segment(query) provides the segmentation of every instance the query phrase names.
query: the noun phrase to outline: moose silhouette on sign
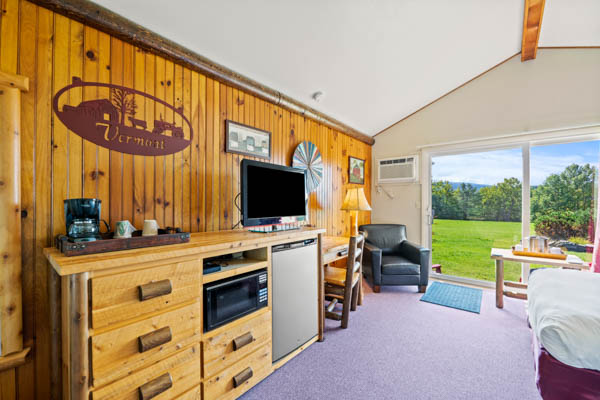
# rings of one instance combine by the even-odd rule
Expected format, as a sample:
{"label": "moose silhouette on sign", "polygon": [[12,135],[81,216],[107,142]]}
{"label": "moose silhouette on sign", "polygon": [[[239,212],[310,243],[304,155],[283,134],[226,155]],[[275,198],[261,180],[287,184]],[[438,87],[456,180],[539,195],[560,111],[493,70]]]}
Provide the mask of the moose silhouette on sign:
{"label": "moose silhouette on sign", "polygon": [[[135,155],[156,156],[172,154],[181,151],[190,145],[193,137],[193,130],[189,121],[183,113],[183,107],[177,108],[155,97],[140,91],[122,86],[95,82],[85,82],[74,76],[71,84],[58,91],[53,98],[53,109],[60,120],[69,129],[81,137],[94,143],[112,150]],[[181,117],[182,125],[178,126],[176,122],[163,121],[162,114],[158,120],[154,120],[152,130],[148,129],[148,124],[146,120],[136,118],[137,106],[136,97],[146,98],[173,111],[174,115]],[[72,89],[81,88],[88,86],[105,87],[110,89],[110,99],[99,99],[82,101],[76,106],[65,104],[59,110],[59,102],[60,96]]]}

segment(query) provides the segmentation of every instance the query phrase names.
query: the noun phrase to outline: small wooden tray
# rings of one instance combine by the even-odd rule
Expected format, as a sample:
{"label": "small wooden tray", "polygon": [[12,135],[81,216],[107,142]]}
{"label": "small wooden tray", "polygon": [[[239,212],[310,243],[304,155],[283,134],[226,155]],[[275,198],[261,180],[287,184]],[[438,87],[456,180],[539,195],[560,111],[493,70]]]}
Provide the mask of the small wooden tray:
{"label": "small wooden tray", "polygon": [[74,256],[116,251],[173,244],[185,243],[190,241],[190,233],[185,232],[168,234],[160,228],[158,236],[141,236],[141,231],[137,231],[133,233],[131,238],[120,238],[116,239],[112,238],[112,233],[105,235],[103,239],[89,242],[70,242],[67,236],[62,235],[56,236],[55,245],[65,256]]}
{"label": "small wooden tray", "polygon": [[522,251],[512,250],[513,255],[532,257],[546,258],[551,259],[566,260],[567,258],[567,254],[559,254],[543,253],[526,251]]}

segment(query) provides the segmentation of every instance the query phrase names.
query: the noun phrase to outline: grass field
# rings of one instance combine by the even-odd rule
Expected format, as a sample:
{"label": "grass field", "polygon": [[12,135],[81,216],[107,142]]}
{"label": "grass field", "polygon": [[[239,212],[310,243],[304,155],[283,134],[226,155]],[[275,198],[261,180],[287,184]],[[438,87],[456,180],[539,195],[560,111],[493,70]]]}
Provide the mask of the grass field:
{"label": "grass field", "polygon": [[[433,264],[442,264],[442,273],[452,275],[490,281],[495,281],[495,273],[494,262],[490,257],[491,248],[509,248],[520,241],[521,235],[521,222],[515,222],[447,220],[435,219],[433,228],[432,246],[433,250],[432,255]],[[505,280],[519,281],[521,267],[519,263],[505,262]],[[585,261],[591,261],[591,253],[569,253],[575,254]],[[533,235],[534,229],[532,225],[530,230]]]}

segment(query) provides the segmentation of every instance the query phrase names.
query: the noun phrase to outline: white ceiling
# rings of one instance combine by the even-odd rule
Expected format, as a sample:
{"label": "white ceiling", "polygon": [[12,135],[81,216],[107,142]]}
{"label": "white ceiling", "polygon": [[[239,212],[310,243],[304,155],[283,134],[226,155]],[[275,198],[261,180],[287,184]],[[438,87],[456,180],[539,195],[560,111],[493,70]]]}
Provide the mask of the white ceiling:
{"label": "white ceiling", "polygon": [[[413,0],[255,0],[251,1],[233,0],[95,0],[101,5],[220,64],[296,99],[365,133],[373,135],[521,50],[523,0],[435,0],[431,1]],[[540,41],[540,46],[563,46],[600,45],[600,0],[547,0]],[[318,90],[326,94],[319,103],[313,102],[311,95]]]}

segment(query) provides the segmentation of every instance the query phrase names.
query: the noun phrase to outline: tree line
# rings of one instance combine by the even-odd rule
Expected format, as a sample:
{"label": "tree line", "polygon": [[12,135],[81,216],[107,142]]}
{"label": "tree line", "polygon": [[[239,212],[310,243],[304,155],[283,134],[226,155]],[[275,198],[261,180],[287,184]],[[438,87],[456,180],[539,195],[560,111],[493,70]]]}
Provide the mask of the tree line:
{"label": "tree line", "polygon": [[[560,173],[549,175],[540,186],[531,188],[531,219],[534,224],[544,225],[568,224],[578,235],[585,231],[594,210],[594,185],[596,169],[589,164],[582,165],[572,164]],[[444,219],[507,221],[521,221],[522,191],[522,183],[518,178],[512,177],[494,185],[478,188],[469,183],[460,183],[455,190],[449,181],[436,181],[432,183],[432,207],[434,211],[434,217]],[[574,233],[552,232],[554,236]]]}

